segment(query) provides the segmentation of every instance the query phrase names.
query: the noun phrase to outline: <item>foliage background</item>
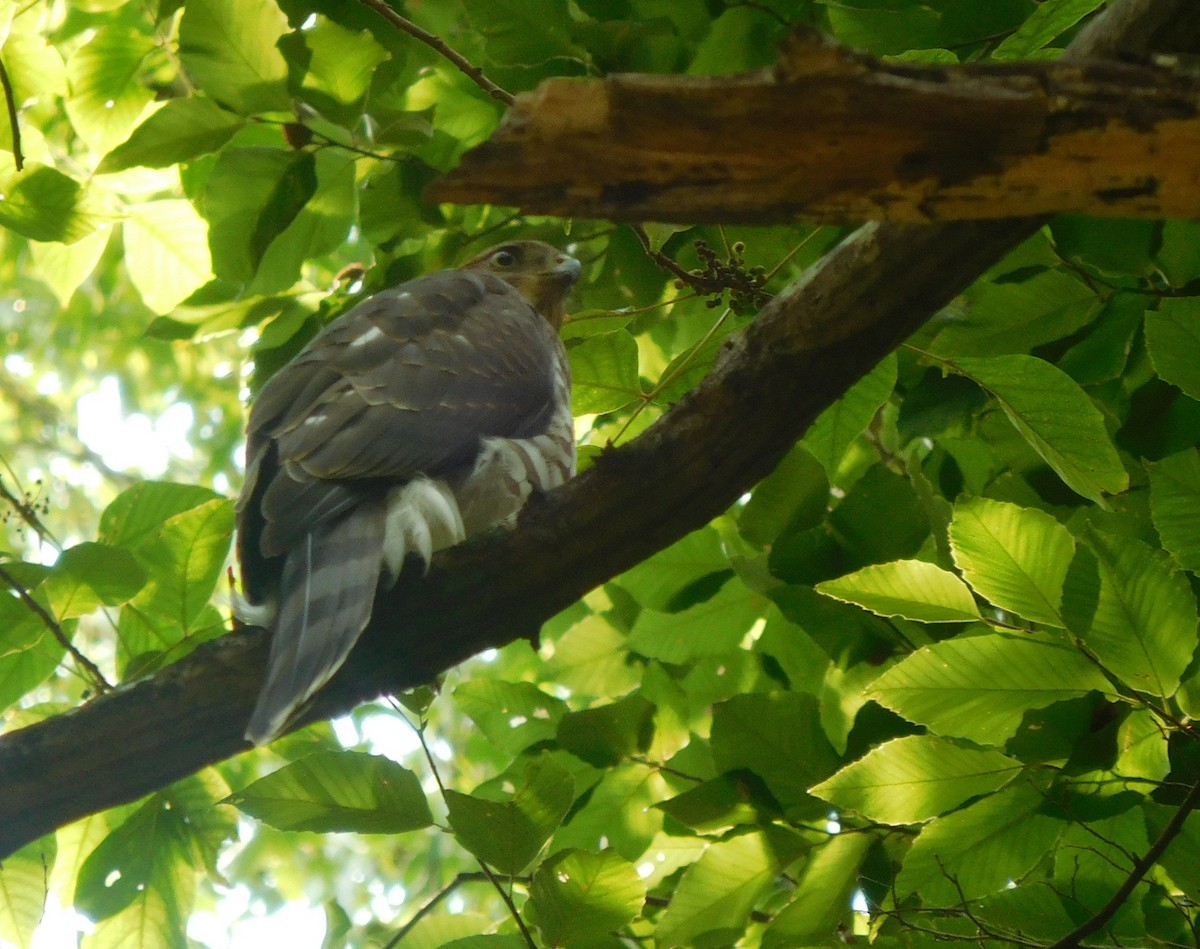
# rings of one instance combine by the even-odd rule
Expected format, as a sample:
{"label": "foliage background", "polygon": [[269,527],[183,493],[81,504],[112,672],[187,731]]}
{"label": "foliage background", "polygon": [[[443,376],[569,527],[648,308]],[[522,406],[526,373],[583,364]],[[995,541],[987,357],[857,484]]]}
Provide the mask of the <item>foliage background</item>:
{"label": "foliage background", "polygon": [[[1123,885],[1133,887],[1093,938],[1112,944],[1196,945],[1197,750],[1196,571],[1200,566],[1200,251],[1193,223],[1059,219],[1021,247],[844,396],[768,479],[711,525],[594,592],[546,626],[538,650],[523,641],[454,669],[440,688],[311,728],[28,846],[0,867],[0,937],[20,947],[63,937],[63,909],[75,908],[88,946],[225,945],[246,921],[301,902],[324,910],[327,945],[836,945],[856,933],[885,946],[953,940],[1048,947],[1096,917]],[[367,292],[458,261],[501,239],[531,236],[569,247],[586,265],[568,328],[582,460],[633,437],[704,374],[724,337],[754,317],[741,300],[698,298],[652,262],[631,230],[601,221],[530,219],[500,208],[423,205],[420,190],[495,127],[503,108],[438,54],[356,2],[36,0],[0,5],[1,58],[19,107],[21,171],[9,129],[0,158],[4,339],[0,407],[7,514],[0,629],[0,701],[6,731],[60,712],[108,683],[152,672],[227,628],[222,600],[245,398],[325,321]],[[401,11],[515,93],[546,77],[623,71],[725,73],[770,65],[777,41],[798,23],[882,55],[947,62],[1055,56],[1099,0],[684,2],[680,0],[414,0]],[[836,228],[649,228],[652,243],[687,268],[700,266],[695,241],[764,270],[770,292],[783,288],[844,234]],[[337,276],[350,263],[368,267],[361,281]],[[66,654],[66,637],[98,670]],[[317,945],[314,928],[287,941]]]}

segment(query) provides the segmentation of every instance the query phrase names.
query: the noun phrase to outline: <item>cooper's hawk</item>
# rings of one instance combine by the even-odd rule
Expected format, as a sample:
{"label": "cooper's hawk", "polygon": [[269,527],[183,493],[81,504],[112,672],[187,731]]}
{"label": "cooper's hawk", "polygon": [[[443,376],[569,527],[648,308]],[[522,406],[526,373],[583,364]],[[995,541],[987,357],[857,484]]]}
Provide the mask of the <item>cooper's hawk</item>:
{"label": "cooper's hawk", "polygon": [[249,413],[246,482],[238,502],[238,550],[245,593],[244,619],[274,629],[267,675],[245,735],[257,744],[269,741],[284,729],[299,707],[338,670],[368,622],[378,586],[394,584],[409,554],[422,559],[512,515],[533,491],[550,489],[573,475],[575,459],[568,361],[558,334],[566,295],[581,271],[576,260],[541,242],[519,241],[496,246],[458,269],[426,275],[372,296],[325,328],[263,387]]}

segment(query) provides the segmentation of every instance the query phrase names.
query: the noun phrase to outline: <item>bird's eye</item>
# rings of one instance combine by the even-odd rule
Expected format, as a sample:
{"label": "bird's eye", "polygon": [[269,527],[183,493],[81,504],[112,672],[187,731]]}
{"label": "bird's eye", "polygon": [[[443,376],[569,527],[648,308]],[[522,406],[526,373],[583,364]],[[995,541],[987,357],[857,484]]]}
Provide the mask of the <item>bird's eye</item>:
{"label": "bird's eye", "polygon": [[502,250],[495,253],[492,257],[492,263],[497,267],[504,269],[510,268],[516,264],[516,255],[510,251]]}

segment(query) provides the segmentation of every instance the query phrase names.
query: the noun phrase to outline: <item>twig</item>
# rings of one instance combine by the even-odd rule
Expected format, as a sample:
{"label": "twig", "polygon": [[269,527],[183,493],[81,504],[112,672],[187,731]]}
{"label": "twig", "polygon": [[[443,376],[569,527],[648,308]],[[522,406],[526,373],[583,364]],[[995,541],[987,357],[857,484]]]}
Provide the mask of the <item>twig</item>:
{"label": "twig", "polygon": [[25,524],[34,531],[42,542],[47,542],[57,550],[62,551],[62,546],[38,517],[31,504],[26,502],[11,492],[0,476],[0,497],[6,500]]}
{"label": "twig", "polygon": [[1155,864],[1182,829],[1187,818],[1200,803],[1200,781],[1193,786],[1164,829],[1109,900],[1098,912],[1060,940],[1052,944],[1048,949],[1076,949],[1082,941],[1098,931],[1109,922],[1143,878]]}
{"label": "twig", "polygon": [[0,580],[7,584],[30,609],[40,617],[53,636],[84,670],[96,691],[107,691],[113,689],[96,665],[79,651],[69,640],[58,621],[31,595],[17,579],[4,569],[0,567]]}
{"label": "twig", "polygon": [[721,284],[715,281],[710,281],[688,271],[671,258],[660,251],[654,250],[650,238],[642,224],[631,224],[629,226],[642,245],[645,252],[656,264],[699,293],[706,296],[725,289]]}
{"label": "twig", "polygon": [[514,100],[514,96],[485,77],[481,68],[474,65],[462,55],[450,47],[439,37],[424,30],[392,9],[384,0],[359,0],[357,1],[373,10],[397,28],[426,44],[453,64],[492,98],[512,107]]}
{"label": "twig", "polygon": [[414,914],[394,935],[384,946],[383,949],[394,949],[415,927],[418,923],[463,884],[473,882],[487,882],[487,876],[480,872],[461,872],[454,879],[417,910]]}
{"label": "twig", "polygon": [[11,132],[13,157],[17,172],[23,170],[24,158],[21,146],[21,135],[15,98],[9,75],[2,59],[0,59],[0,84],[3,88]]}
{"label": "twig", "polygon": [[[539,949],[520,914],[510,894],[504,887],[486,862],[476,857],[481,870],[504,902],[522,935],[529,949]],[[422,720],[420,725],[415,725],[401,712],[403,718],[414,730],[444,801],[449,805],[446,795],[446,790],[431,751],[425,738],[426,721]]]}

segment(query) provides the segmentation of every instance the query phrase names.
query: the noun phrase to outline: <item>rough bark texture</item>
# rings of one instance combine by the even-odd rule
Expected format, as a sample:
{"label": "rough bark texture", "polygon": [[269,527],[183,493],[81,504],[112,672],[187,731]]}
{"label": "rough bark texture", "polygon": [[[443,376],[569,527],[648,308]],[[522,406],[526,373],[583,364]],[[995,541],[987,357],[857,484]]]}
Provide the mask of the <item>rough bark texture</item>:
{"label": "rough bark texture", "polygon": [[948,67],[882,63],[804,35],[794,38],[776,69],[724,77],[616,75],[597,80],[551,79],[520,97],[489,141],[466,154],[460,166],[429,190],[434,200],[509,204],[529,213],[585,216],[631,221],[775,223],[801,219],[833,223],[867,219],[918,222],[1010,217],[1064,212],[1161,218],[1200,218],[1200,75],[1164,65],[1079,61]]}
{"label": "rough bark texture", "polygon": [[[1038,218],[995,223],[969,222],[935,226],[867,225],[832,252],[815,269],[769,304],[745,334],[731,343],[708,378],[630,445],[602,456],[591,470],[525,511],[513,532],[488,535],[438,556],[427,578],[407,577],[381,602],[363,643],[344,670],[318,698],[309,718],[330,716],[382,691],[411,687],[483,648],[535,633],[542,622],[584,592],[711,519],[769,471],[819,412],[995,260],[1041,224]],[[153,677],[134,682],[69,713],[0,737],[0,857],[76,818],[138,797],[246,748],[241,733],[254,701],[266,655],[266,633],[248,629],[209,644]],[[1122,0],[1096,28],[1081,36],[1076,45],[1092,56],[1113,54],[1123,36],[1152,36],[1159,30],[1200,39],[1200,5],[1193,0]]]}

